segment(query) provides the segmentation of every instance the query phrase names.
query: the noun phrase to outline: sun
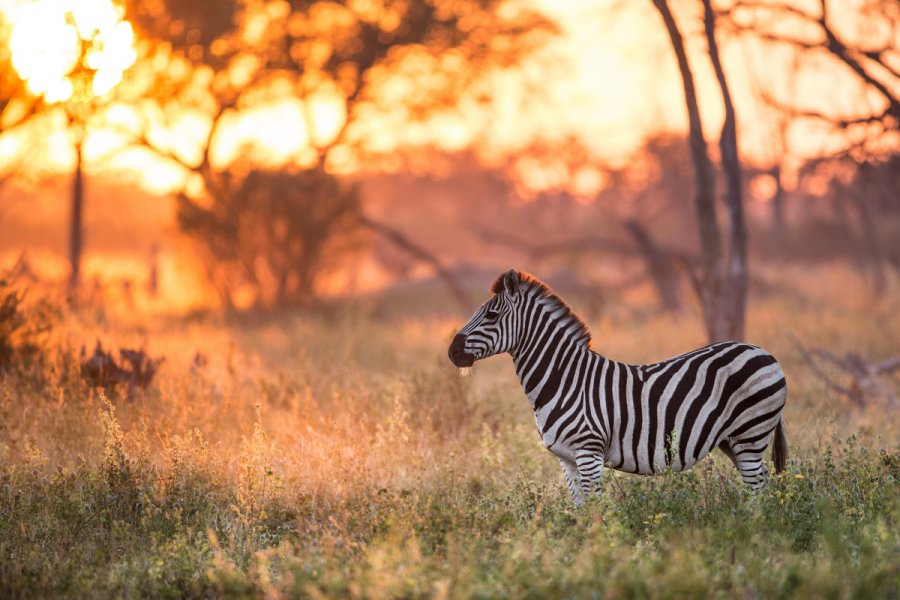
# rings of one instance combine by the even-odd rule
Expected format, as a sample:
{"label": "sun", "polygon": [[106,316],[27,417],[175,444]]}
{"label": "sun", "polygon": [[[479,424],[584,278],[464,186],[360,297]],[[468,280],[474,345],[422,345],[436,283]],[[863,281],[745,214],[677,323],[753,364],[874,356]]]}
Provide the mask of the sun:
{"label": "sun", "polygon": [[[98,97],[106,95],[121,81],[123,73],[136,61],[135,38],[132,26],[124,17],[124,9],[109,0],[20,0],[8,10],[7,17],[12,25],[10,44],[13,67],[27,84],[30,91],[50,102],[63,102],[83,93]],[[79,73],[90,73],[90,85],[81,90],[74,81]]]}

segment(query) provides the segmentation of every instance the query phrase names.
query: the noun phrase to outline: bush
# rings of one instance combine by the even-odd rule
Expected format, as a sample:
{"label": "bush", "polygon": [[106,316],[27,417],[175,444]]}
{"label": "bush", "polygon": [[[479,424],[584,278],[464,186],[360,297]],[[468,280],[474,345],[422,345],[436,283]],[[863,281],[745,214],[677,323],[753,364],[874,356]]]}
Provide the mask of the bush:
{"label": "bush", "polygon": [[335,177],[320,170],[313,169],[301,171],[251,171],[233,190],[225,189],[213,198],[209,207],[182,197],[177,211],[180,229],[197,242],[203,253],[209,278],[228,307],[249,304],[266,308],[294,305],[311,305],[320,294],[323,279],[346,259],[361,249],[360,198],[357,187],[344,187]]}
{"label": "bush", "polygon": [[15,367],[25,369],[40,365],[46,346],[47,339],[53,328],[54,312],[49,302],[44,300],[31,304],[26,303],[26,291],[16,284],[9,273],[0,277],[0,371],[7,370]]}

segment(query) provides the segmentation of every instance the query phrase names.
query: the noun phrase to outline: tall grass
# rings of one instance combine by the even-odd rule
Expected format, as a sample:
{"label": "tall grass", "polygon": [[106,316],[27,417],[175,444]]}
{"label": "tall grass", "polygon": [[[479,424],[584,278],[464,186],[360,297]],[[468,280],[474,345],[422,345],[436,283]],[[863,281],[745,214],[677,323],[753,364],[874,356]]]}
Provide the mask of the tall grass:
{"label": "tall grass", "polygon": [[[136,323],[69,315],[38,383],[33,372],[7,372],[0,380],[0,597],[207,597],[211,596],[324,597],[896,597],[900,591],[900,536],[897,525],[899,464],[896,410],[877,404],[858,411],[837,398],[805,367],[791,335],[810,345],[831,345],[879,357],[896,350],[900,322],[880,317],[896,312],[898,301],[829,296],[812,276],[796,280],[794,291],[755,297],[750,322],[751,341],[769,347],[782,362],[790,380],[788,412],[791,458],[788,471],[755,496],[746,491],[728,460],[715,454],[690,472],[643,478],[606,472],[603,495],[577,511],[571,503],[556,462],[543,448],[507,358],[480,363],[473,378],[460,378],[443,356],[459,317],[409,313],[367,318],[355,312],[329,317],[284,316],[244,322],[161,320]],[[696,317],[671,318],[619,307],[592,319],[596,349],[613,357],[635,361],[658,360],[702,342]],[[131,401],[113,389],[107,396],[80,381],[73,349],[98,336],[124,346],[146,338],[152,353],[169,357],[154,387]],[[210,358],[207,367],[192,366],[197,351]],[[830,283],[852,277],[840,271],[826,274]]]}

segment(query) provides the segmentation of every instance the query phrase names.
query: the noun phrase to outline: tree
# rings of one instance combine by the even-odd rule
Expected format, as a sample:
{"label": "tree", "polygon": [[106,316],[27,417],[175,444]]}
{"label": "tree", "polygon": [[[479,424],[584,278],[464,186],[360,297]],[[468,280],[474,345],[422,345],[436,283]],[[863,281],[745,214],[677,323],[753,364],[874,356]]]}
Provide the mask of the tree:
{"label": "tree", "polygon": [[[789,115],[795,120],[815,123],[829,131],[841,143],[823,153],[836,157],[848,154],[859,162],[867,160],[882,160],[898,151],[897,134],[900,124],[900,46],[900,4],[891,0],[864,0],[851,6],[823,0],[804,5],[783,1],[741,0],[720,12],[724,30],[735,35],[746,35],[771,46],[792,49],[798,68],[835,68],[857,82],[858,89],[846,85],[848,92],[861,96],[870,92],[871,100],[837,108],[830,104],[831,97],[820,97],[812,104],[801,105],[795,98],[784,98],[775,90],[763,90],[764,99],[772,106]],[[780,26],[787,22],[794,24],[790,29]],[[836,19],[830,6],[839,13]],[[847,23],[856,24],[856,31]]]}
{"label": "tree", "polygon": [[[821,177],[830,172],[842,172],[844,177],[863,181],[890,166],[900,148],[900,3],[888,0],[867,0],[851,5],[823,0],[805,5],[776,1],[743,0],[720,12],[724,26],[731,34],[748,36],[773,48],[786,49],[794,54],[797,76],[807,70],[829,68],[845,77],[837,96],[856,97],[861,101],[835,103],[830,95],[802,102],[775,89],[762,90],[763,100],[780,114],[787,127],[811,125],[826,133],[829,146],[812,155],[800,149],[786,148],[786,153],[796,154],[800,161],[799,176]],[[877,293],[885,289],[883,245],[879,240],[873,212],[877,194],[858,191],[854,198],[860,228],[859,241],[861,260]],[[779,211],[782,198],[777,194],[772,208]],[[777,25],[786,21],[795,25],[791,30]],[[834,184],[839,188],[844,185],[838,181]]]}
{"label": "tree", "polygon": [[[596,155],[578,137],[570,136],[557,140],[535,140],[521,153],[499,166],[511,187],[536,165],[552,169],[553,177],[541,182],[545,187],[539,191],[526,189],[517,193],[533,195],[533,201],[518,206],[519,218],[509,217],[503,228],[493,226],[479,232],[482,241],[521,253],[528,263],[545,270],[564,268],[596,273],[596,265],[614,260],[623,267],[614,278],[590,284],[583,282],[578,285],[583,289],[623,289],[649,281],[653,286],[660,310],[676,315],[682,312],[682,279],[697,258],[682,241],[684,228],[690,227],[683,215],[687,202],[671,190],[687,189],[691,184],[691,160],[684,148],[682,135],[662,134],[647,139],[643,146],[616,165]],[[644,269],[642,274],[632,273],[624,264],[636,258]]]}
{"label": "tree", "polygon": [[[799,171],[798,187],[808,187],[807,181],[813,181],[820,190],[819,199],[831,207],[838,228],[836,232],[844,242],[843,251],[857,263],[859,273],[865,276],[873,292],[879,295],[888,289],[888,266],[900,273],[900,247],[894,232],[900,219],[900,207],[897,192],[900,187],[900,154],[881,161],[856,161],[849,154],[841,157],[830,156],[808,161]],[[837,246],[837,240],[833,237],[828,240],[829,247]]]}
{"label": "tree", "polygon": [[[141,144],[184,167],[203,188],[189,191],[187,184],[177,195],[181,223],[184,215],[227,212],[224,207],[249,206],[236,202],[248,173],[264,160],[251,145],[239,160],[215,161],[214,154],[224,125],[262,103],[277,101],[295,102],[303,112],[305,123],[306,149],[273,169],[289,165],[302,171],[301,179],[335,189],[334,156],[363,158],[372,152],[372,134],[364,127],[383,114],[400,111],[406,120],[422,118],[436,110],[451,108],[457,95],[491,66],[511,65],[545,40],[553,28],[534,13],[495,1],[446,2],[430,0],[375,3],[345,2],[248,2],[226,4],[208,30],[203,19],[214,3],[200,2],[189,9],[176,2],[163,2],[168,10],[140,12],[142,3],[132,3],[136,21],[145,36],[168,43],[149,46],[144,68],[152,72],[160,57],[169,67],[152,73],[155,107],[138,137]],[[153,136],[154,123],[174,127],[186,111],[208,119],[198,158],[185,156]],[[441,265],[432,255],[392,228],[363,217],[357,202],[358,218],[345,221],[342,228],[325,228],[337,235],[359,225],[381,235],[434,264]],[[316,115],[316,106],[324,103],[338,114],[331,131],[324,131]],[[210,256],[215,255],[205,234],[196,229],[189,231]],[[399,99],[389,86],[400,82],[406,91]],[[329,174],[315,177],[305,169]],[[326,193],[306,188],[311,195]],[[438,274],[448,275],[446,270],[438,266]]]}
{"label": "tree", "polygon": [[723,98],[725,117],[719,143],[726,183],[725,201],[729,215],[727,235],[724,244],[716,214],[714,169],[708,151],[702,125],[693,76],[685,48],[684,40],[666,0],[652,0],[663,21],[675,54],[682,80],[689,123],[689,140],[695,175],[694,205],[700,240],[700,253],[699,268],[695,277],[708,338],[711,342],[725,340],[742,340],[744,335],[747,286],[747,237],[743,211],[740,163],[738,152],[735,111],[718,51],[715,16],[710,0],[703,0],[705,33],[708,51]]}
{"label": "tree", "polygon": [[[120,12],[112,2],[105,3],[101,1],[81,11],[65,5],[38,2],[25,6],[4,46],[19,77],[28,82],[28,91],[34,99],[32,106],[43,105],[47,110],[61,109],[65,114],[75,153],[75,166],[72,183],[69,241],[70,276],[69,291],[73,296],[79,287],[83,246],[83,215],[84,195],[83,148],[89,121],[105,103],[109,92],[121,79],[122,73],[133,61],[133,36],[130,24],[122,20]],[[48,52],[58,60],[50,66],[43,60]]]}
{"label": "tree", "polygon": [[189,202],[181,206],[178,215],[179,227],[186,233],[204,241],[204,247],[209,253],[210,280],[216,285],[223,299],[231,303],[234,294],[250,289],[257,306],[281,306],[292,304],[309,305],[314,299],[320,276],[359,244],[359,194],[355,187],[342,186],[338,180],[317,168],[294,172],[253,170],[244,177],[235,193],[225,195],[208,208]]}

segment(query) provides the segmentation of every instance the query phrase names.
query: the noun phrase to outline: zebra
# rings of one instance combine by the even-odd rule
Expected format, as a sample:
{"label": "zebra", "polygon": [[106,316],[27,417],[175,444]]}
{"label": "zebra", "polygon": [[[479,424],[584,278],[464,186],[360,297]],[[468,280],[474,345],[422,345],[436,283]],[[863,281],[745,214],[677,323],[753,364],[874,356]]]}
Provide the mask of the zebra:
{"label": "zebra", "polygon": [[656,474],[689,469],[718,446],[731,460],[744,480],[754,492],[765,486],[769,476],[762,455],[774,433],[773,458],[777,474],[784,471],[788,452],[783,414],[787,393],[784,373],[774,357],[760,347],[738,342],[715,343],[657,363],[636,365],[613,361],[593,351],[588,326],[543,282],[529,274],[512,269],[500,275],[489,290],[494,295],[478,309],[454,337],[447,352],[452,363],[461,369],[471,367],[474,362],[505,351],[511,355],[519,381],[530,403],[544,446],[559,459],[574,503],[581,507],[586,496],[598,492],[604,467],[635,474]]}

